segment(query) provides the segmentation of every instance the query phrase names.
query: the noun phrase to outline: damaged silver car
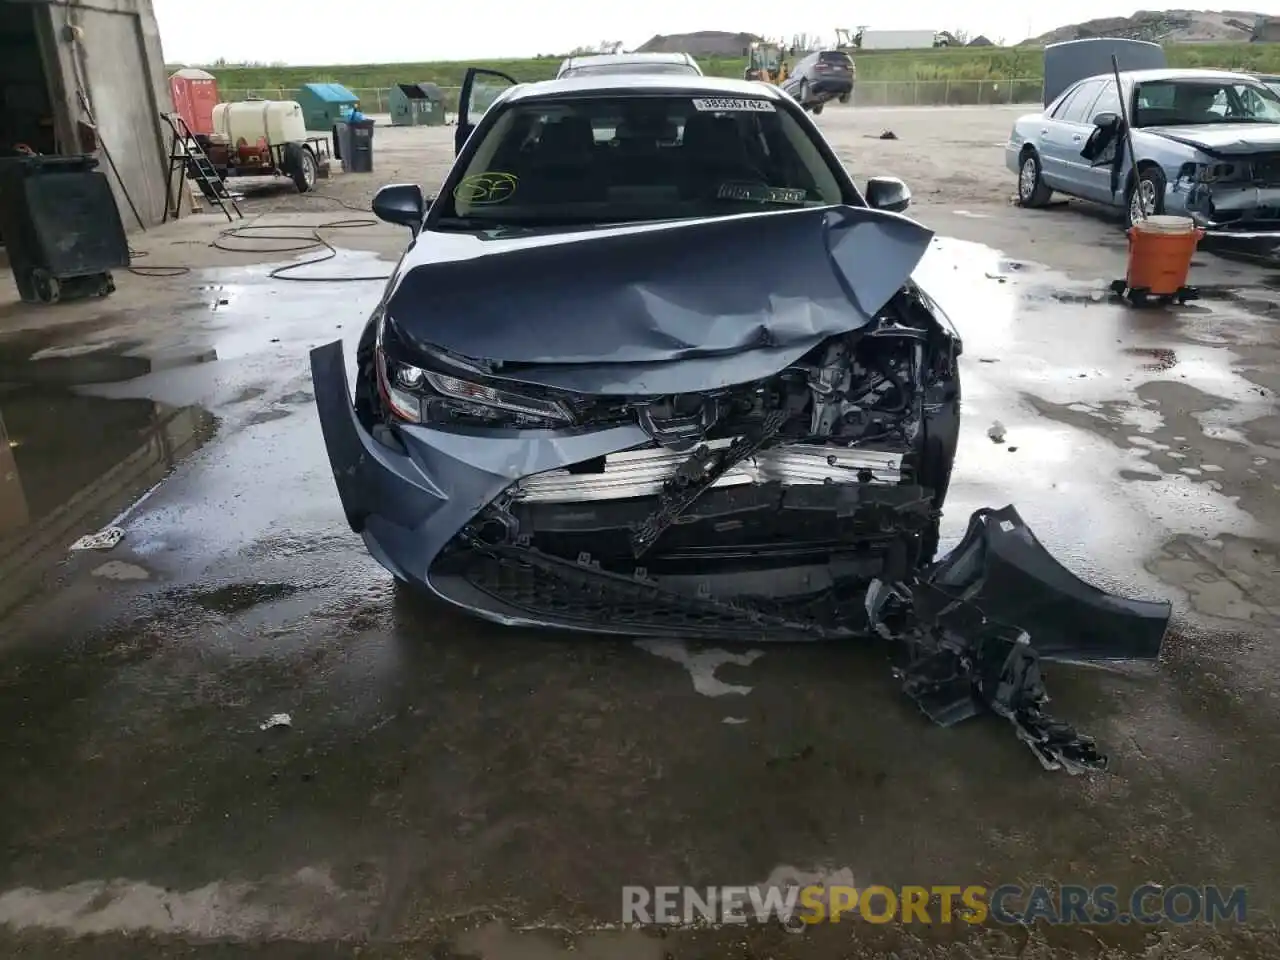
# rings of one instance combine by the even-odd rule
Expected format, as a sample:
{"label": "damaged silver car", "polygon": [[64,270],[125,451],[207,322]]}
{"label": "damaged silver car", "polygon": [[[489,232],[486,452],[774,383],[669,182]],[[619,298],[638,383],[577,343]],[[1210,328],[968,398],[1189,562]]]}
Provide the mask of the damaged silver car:
{"label": "damaged silver car", "polygon": [[[1125,70],[1119,74],[1120,89],[1111,73],[1083,77],[1056,94],[1046,85],[1046,110],[1017,119],[1006,147],[1006,163],[1017,175],[1017,196],[1022,207],[1044,207],[1056,192],[1124,210],[1126,226],[1151,215],[1171,214],[1190,217],[1212,237],[1280,243],[1280,95],[1257,78],[1244,74],[1192,69]],[[1081,58],[1082,66],[1095,70],[1095,61]],[[1088,41],[1058,45],[1072,48]]]}
{"label": "damaged silver car", "polygon": [[[901,181],[877,177],[860,193],[813,123],[788,97],[760,84],[688,76],[609,76],[514,85],[493,99],[480,93],[475,70],[467,78],[459,124],[468,130],[472,92],[486,107],[436,198],[428,202],[416,185],[387,186],[374,201],[379,217],[412,228],[415,237],[358,342],[353,395],[340,341],[313,350],[312,367],[324,436],[346,517],[376,559],[398,579],[496,623],[636,636],[752,641],[884,636],[894,639],[907,691],[940,723],[987,706],[1009,716],[1049,765],[1098,765],[1091,742],[1045,717],[1035,649],[1002,613],[1051,617],[1046,653],[1077,659],[1155,656],[1168,607],[1133,603],[1095,591],[1052,562],[1012,510],[981,516],[955,552],[933,563],[958,436],[960,338],[938,306],[910,279],[933,234],[900,214],[910,197]],[[1083,634],[1063,633],[1065,617],[1085,625]]]}

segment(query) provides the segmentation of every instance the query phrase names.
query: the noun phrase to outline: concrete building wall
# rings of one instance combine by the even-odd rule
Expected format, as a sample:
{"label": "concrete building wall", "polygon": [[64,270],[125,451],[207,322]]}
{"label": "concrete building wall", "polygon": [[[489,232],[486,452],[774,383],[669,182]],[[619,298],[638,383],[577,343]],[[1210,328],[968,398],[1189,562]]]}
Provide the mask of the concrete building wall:
{"label": "concrete building wall", "polygon": [[126,229],[138,230],[138,216],[148,228],[163,220],[169,148],[168,133],[160,114],[173,111],[157,23],[150,0],[16,0],[36,7],[39,34],[55,103],[55,124],[61,144],[77,144],[79,122],[92,122],[100,144],[112,158],[120,176],[113,174],[105,154],[99,149],[100,166],[110,179]]}

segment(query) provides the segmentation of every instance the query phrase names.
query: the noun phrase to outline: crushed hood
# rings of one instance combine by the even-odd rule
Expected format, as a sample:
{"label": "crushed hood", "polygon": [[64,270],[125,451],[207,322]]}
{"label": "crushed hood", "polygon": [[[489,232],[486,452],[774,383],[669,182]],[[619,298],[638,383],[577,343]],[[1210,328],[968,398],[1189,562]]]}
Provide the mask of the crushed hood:
{"label": "crushed hood", "polygon": [[440,348],[469,358],[519,365],[505,374],[519,380],[590,392],[630,394],[701,391],[766,377],[782,369],[828,337],[862,328],[908,280],[927,249],[933,232],[904,216],[861,208],[833,207],[543,235],[454,235],[423,233],[405,263],[385,306],[402,341],[418,349]]}
{"label": "crushed hood", "polygon": [[1214,156],[1234,156],[1280,150],[1280,124],[1263,124],[1245,123],[1241,124],[1215,123],[1211,124],[1141,128],[1143,133],[1154,134],[1169,140],[1193,147]]}

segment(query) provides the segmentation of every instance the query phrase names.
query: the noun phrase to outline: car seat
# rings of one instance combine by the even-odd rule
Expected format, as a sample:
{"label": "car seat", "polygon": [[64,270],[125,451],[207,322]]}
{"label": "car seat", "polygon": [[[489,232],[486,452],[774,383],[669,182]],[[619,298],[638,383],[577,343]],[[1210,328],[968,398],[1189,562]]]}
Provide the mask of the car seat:
{"label": "car seat", "polygon": [[526,170],[520,178],[517,197],[525,202],[583,202],[603,198],[604,192],[592,126],[586,117],[570,116],[545,124],[541,130],[538,142],[529,159]]}
{"label": "car seat", "polygon": [[612,148],[611,179],[612,184],[625,186],[656,185],[675,186],[673,167],[678,151],[673,148],[679,138],[679,129],[664,112],[656,115],[638,115],[625,118],[619,123],[615,135],[616,146]]}
{"label": "car seat", "polygon": [[686,123],[682,140],[682,158],[688,175],[686,187],[696,195],[711,196],[722,184],[730,182],[763,182],[765,178],[750,158],[737,120],[732,117],[724,117],[709,113],[695,113]]}

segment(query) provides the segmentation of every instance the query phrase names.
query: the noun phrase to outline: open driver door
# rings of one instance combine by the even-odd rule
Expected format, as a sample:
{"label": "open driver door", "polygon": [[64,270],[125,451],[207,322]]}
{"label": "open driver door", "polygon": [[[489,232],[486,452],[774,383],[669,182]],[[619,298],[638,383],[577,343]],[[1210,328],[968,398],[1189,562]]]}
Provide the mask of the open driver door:
{"label": "open driver door", "polygon": [[459,107],[455,137],[455,156],[460,154],[467,140],[480,119],[496,99],[509,88],[520,82],[501,72],[484,68],[471,67],[467,71],[459,94]]}

